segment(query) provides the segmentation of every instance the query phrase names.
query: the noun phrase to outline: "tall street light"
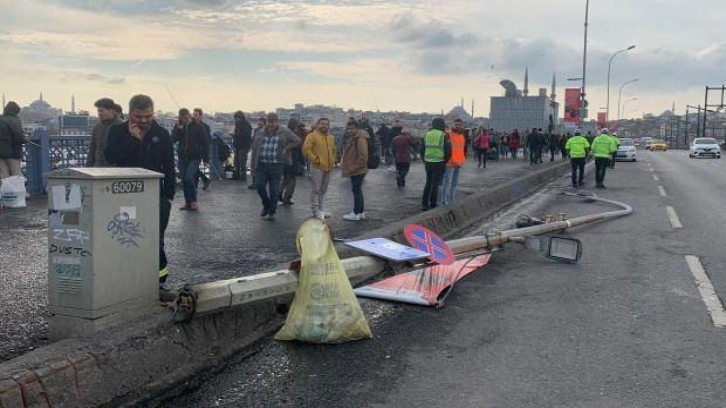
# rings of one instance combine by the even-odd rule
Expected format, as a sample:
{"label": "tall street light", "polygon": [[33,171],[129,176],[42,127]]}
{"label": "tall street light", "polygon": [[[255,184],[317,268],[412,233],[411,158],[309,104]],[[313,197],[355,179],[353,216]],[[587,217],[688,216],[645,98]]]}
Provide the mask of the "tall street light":
{"label": "tall street light", "polygon": [[620,115],[621,111],[620,112],[621,101],[622,91],[625,86],[631,83],[635,82],[639,80],[639,78],[634,78],[622,84],[619,90],[618,105],[618,120],[620,119]]}
{"label": "tall street light", "polygon": [[606,115],[606,124],[609,119],[610,89],[611,65],[614,58],[620,53],[629,51],[635,48],[635,44],[628,47],[628,48],[620,50],[614,53],[611,57],[608,64],[607,79],[607,92]]}
{"label": "tall street light", "polygon": [[[622,112],[625,113],[625,108],[629,102],[636,101],[637,101],[637,98],[632,98],[623,102],[622,108]],[[618,119],[619,120],[621,119],[620,114],[621,110],[619,110]]]}
{"label": "tall street light", "polygon": [[584,134],[584,115],[586,107],[585,105],[586,99],[586,72],[587,50],[587,34],[588,24],[589,4],[589,0],[586,0],[585,18],[584,27],[584,36],[583,59],[582,80],[580,104],[579,117],[581,130]]}

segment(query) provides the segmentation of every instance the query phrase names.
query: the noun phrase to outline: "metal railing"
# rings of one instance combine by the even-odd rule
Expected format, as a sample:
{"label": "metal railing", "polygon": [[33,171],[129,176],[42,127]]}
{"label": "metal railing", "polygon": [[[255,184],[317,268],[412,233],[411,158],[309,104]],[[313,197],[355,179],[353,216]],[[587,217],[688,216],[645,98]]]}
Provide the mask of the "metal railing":
{"label": "metal railing", "polygon": [[[90,143],[90,135],[77,135],[73,136],[51,135],[44,129],[36,129],[23,148],[23,154],[21,167],[27,180],[26,187],[28,194],[35,195],[46,193],[46,182],[44,174],[54,170],[72,167],[85,167]],[[231,145],[232,141],[231,136],[224,137],[225,142]],[[208,174],[209,169],[204,166],[203,171]]]}

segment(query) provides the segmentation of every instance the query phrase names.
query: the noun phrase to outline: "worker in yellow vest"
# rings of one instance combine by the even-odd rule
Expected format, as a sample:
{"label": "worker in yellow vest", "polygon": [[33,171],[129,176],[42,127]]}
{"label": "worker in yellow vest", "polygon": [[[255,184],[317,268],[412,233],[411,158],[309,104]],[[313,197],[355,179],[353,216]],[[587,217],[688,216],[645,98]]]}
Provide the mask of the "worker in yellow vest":
{"label": "worker in yellow vest", "polygon": [[616,133],[612,132],[611,136],[615,145],[615,150],[612,154],[611,161],[609,166],[610,170],[615,168],[616,157],[617,155],[617,151],[620,145],[620,140]]}
{"label": "worker in yellow vest", "polygon": [[441,201],[444,206],[454,202],[456,189],[461,168],[463,167],[466,157],[465,151],[466,139],[464,132],[464,124],[462,120],[457,118],[453,123],[453,127],[448,133],[449,138],[451,145],[451,156],[446,163],[446,169],[443,177],[441,193]]}
{"label": "worker in yellow vest", "polygon": [[608,128],[604,128],[601,134],[594,139],[592,143],[592,148],[591,155],[595,156],[596,175],[595,173],[596,183],[596,188],[605,189],[604,180],[606,172],[610,164],[612,153],[617,150],[616,144],[609,132]]}
{"label": "worker in yellow vest", "polygon": [[422,202],[422,209],[425,211],[436,207],[438,200],[438,189],[446,169],[446,164],[451,156],[451,144],[448,136],[445,132],[446,125],[443,118],[434,118],[430,129],[425,133],[423,142],[421,148],[421,156],[424,162],[426,175],[426,181],[423,193]]}
{"label": "worker in yellow vest", "polygon": [[[573,188],[577,188],[583,185],[584,181],[584,169],[586,161],[587,151],[589,149],[590,145],[586,138],[582,136],[580,130],[576,131],[574,136],[568,138],[565,148],[570,158],[571,164],[571,180]],[[579,172],[579,178],[578,175],[578,170]]]}

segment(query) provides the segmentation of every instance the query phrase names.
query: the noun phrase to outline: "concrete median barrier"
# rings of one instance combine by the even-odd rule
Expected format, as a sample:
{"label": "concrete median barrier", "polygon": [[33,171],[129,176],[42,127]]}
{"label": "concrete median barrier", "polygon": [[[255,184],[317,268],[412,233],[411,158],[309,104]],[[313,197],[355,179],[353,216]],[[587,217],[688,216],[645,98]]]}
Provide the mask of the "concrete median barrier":
{"label": "concrete median barrier", "polygon": [[[175,388],[181,383],[198,379],[199,374],[213,371],[228,358],[274,330],[283,321],[277,312],[279,305],[289,302],[297,284],[296,272],[280,270],[242,278],[203,284],[194,287],[198,294],[198,314],[190,323],[173,324],[168,311],[162,310],[128,325],[107,330],[88,337],[65,339],[29,353],[0,365],[0,407],[86,407],[104,405],[121,405],[139,402]],[[528,175],[463,199],[456,205],[438,208],[367,233],[360,238],[382,236],[403,242],[403,229],[407,223],[416,223],[427,227],[445,237],[501,209],[567,172],[570,164],[564,163]],[[351,281],[357,284],[383,271],[385,265],[381,260],[361,255],[357,250],[339,244],[338,250]]]}

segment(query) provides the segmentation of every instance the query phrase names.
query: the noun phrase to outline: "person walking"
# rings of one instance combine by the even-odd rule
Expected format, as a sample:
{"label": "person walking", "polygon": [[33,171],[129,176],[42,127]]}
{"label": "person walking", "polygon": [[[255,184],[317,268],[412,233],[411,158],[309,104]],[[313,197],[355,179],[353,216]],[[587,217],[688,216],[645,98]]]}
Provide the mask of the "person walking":
{"label": "person walking", "polygon": [[367,165],[369,153],[368,148],[370,136],[366,130],[360,128],[360,124],[353,121],[347,123],[346,130],[348,137],[343,148],[342,159],[342,176],[351,178],[351,185],[354,201],[354,207],[352,212],[344,215],[342,219],[350,221],[358,221],[366,219],[364,204],[364,199],[362,191],[362,183],[368,171]]}
{"label": "person walking", "polygon": [[[212,142],[212,131],[209,125],[204,122],[203,115],[203,110],[200,108],[194,108],[192,114],[194,122],[202,127],[206,137],[208,146],[211,146]],[[201,169],[197,169],[195,180],[198,184],[198,180],[201,179],[203,183],[202,190],[207,190],[211,184],[211,180]]]}
{"label": "person walking", "polygon": [[[283,177],[281,183],[279,201],[285,206],[294,204],[292,200],[295,190],[297,177],[303,174],[303,170],[304,166],[303,161],[302,147],[299,143],[297,146],[292,148],[288,158],[286,158],[287,162],[283,167]],[[287,128],[298,136],[302,143],[305,138],[305,129],[301,122],[295,118],[289,118]]]}
{"label": "person walking", "polygon": [[581,135],[580,131],[576,131],[574,136],[569,138],[566,143],[566,149],[570,157],[571,165],[571,180],[573,188],[577,188],[583,185],[584,181],[584,169],[586,160],[587,152],[590,146],[590,145],[586,138]]}
{"label": "person walking", "polygon": [[272,221],[276,212],[283,167],[288,162],[292,149],[300,144],[300,138],[287,128],[279,125],[279,116],[275,113],[268,113],[266,120],[266,126],[255,134],[252,145],[252,161],[251,166],[253,170],[255,186],[263,204],[263,209],[259,216],[264,217]]}
{"label": "person walking", "polygon": [[237,111],[234,115],[235,125],[233,137],[234,159],[234,166],[233,179],[245,182],[247,181],[247,160],[252,141],[252,127],[242,111]]}
{"label": "person walking", "polygon": [[106,162],[111,166],[122,167],[143,168],[161,173],[165,176],[160,179],[159,232],[159,300],[166,302],[174,300],[175,295],[164,286],[169,274],[168,263],[164,247],[164,238],[170,215],[171,206],[175,193],[175,173],[173,145],[169,133],[154,120],[154,102],[148,95],[134,95],[129,102],[129,120],[120,124],[111,126],[108,136],[108,142],[105,151]]}
{"label": "person walking", "polygon": [[609,169],[614,169],[617,155],[617,151],[620,145],[620,140],[615,132],[612,132],[611,136],[612,140],[615,145],[615,149],[612,153],[612,155],[609,167],[611,168]]}
{"label": "person walking", "polygon": [[99,121],[93,128],[88,152],[87,156],[86,167],[108,167],[105,157],[105,151],[107,144],[108,134],[110,127],[121,122],[115,110],[116,103],[111,98],[101,98],[95,102],[94,106],[97,108],[97,113]]}
{"label": "person walking", "polygon": [[554,133],[550,133],[548,136],[548,146],[550,153],[550,162],[554,162],[556,152],[559,150],[558,135]]}
{"label": "person walking", "polygon": [[434,118],[430,129],[425,133],[422,145],[421,155],[424,162],[426,174],[426,181],[422,198],[422,210],[426,211],[437,207],[438,193],[438,189],[446,169],[446,164],[451,156],[451,143],[449,137],[445,132],[446,125],[443,118]]}
{"label": "person walking", "polygon": [[509,146],[508,146],[510,150],[512,158],[515,159],[517,158],[517,152],[521,145],[520,142],[520,135],[517,129],[514,129],[513,133],[510,135]]}
{"label": "person walking", "polygon": [[401,131],[403,132],[392,139],[392,148],[395,161],[397,175],[396,179],[398,188],[405,188],[407,175],[410,169],[411,156],[410,152],[418,148],[418,142],[409,131]]}
{"label": "person walking", "polygon": [[466,158],[465,151],[466,139],[463,121],[460,119],[455,119],[452,127],[448,134],[451,145],[451,155],[446,164],[446,169],[443,178],[441,193],[441,201],[443,205],[453,204],[455,198],[456,188],[458,184],[458,180],[461,169],[465,163]]}
{"label": "person walking", "polygon": [[209,162],[209,146],[206,131],[199,122],[193,119],[188,109],[183,108],[179,110],[178,122],[176,126],[173,130],[171,138],[173,144],[177,144],[178,167],[182,182],[185,204],[178,208],[182,211],[198,211],[198,201],[197,183],[196,179],[200,164]]}
{"label": "person walking", "polygon": [[475,146],[477,154],[478,164],[478,168],[486,168],[486,166],[488,155],[488,151],[490,147],[490,143],[491,139],[490,135],[486,128],[483,128],[480,134],[475,140]]}
{"label": "person walking", "polygon": [[[252,132],[252,138],[251,147],[253,143],[254,145],[254,141],[260,131],[264,129],[267,123],[266,117],[259,117],[256,126]],[[250,164],[250,171],[252,182],[248,185],[248,189],[256,189],[256,186],[254,176],[254,170]]]}
{"label": "person walking", "polygon": [[596,188],[605,189],[604,180],[606,172],[610,165],[612,153],[617,150],[615,141],[614,141],[607,128],[604,128],[601,134],[593,139],[591,153],[595,158],[595,165],[596,169],[595,174]]}
{"label": "person walking", "polygon": [[311,167],[310,171],[312,184],[311,195],[311,208],[314,216],[323,219],[330,216],[330,213],[325,210],[324,203],[324,198],[329,185],[332,171],[335,165],[336,153],[336,149],[334,136],[329,133],[329,118],[321,117],[316,123],[312,132],[308,134],[303,145],[302,150],[304,155]]}
{"label": "person walking", "polygon": [[26,143],[21,122],[18,117],[21,110],[18,104],[13,101],[9,101],[3,109],[3,115],[0,116],[0,180],[12,176],[23,176],[21,168],[22,150],[22,145]]}

